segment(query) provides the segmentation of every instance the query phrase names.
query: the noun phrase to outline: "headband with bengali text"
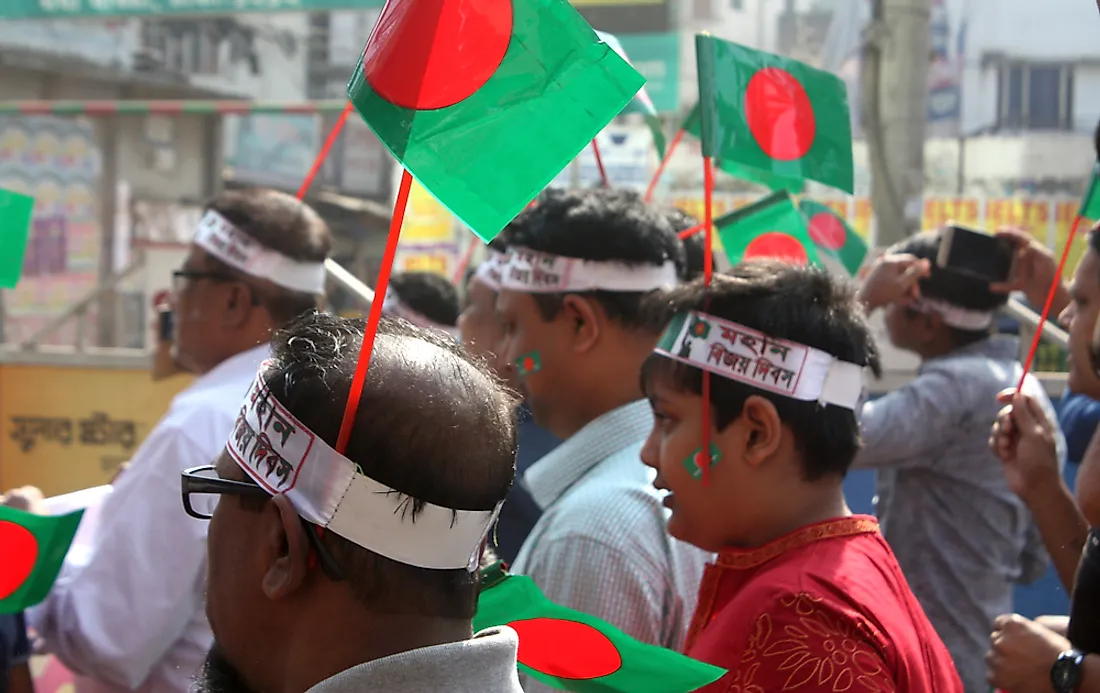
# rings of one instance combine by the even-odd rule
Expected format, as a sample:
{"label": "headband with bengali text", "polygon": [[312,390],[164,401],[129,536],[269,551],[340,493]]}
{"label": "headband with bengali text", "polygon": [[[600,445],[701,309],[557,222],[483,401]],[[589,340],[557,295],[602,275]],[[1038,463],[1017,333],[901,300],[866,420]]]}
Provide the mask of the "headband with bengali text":
{"label": "headband with bengali text", "polygon": [[944,324],[957,329],[975,331],[988,329],[994,321],[995,313],[991,311],[980,311],[968,309],[939,300],[922,297],[913,302],[912,307],[919,312],[934,312],[940,315]]}
{"label": "headband with bengali text", "polygon": [[391,285],[387,290],[383,304],[383,314],[399,317],[418,327],[435,329],[454,337],[458,336],[457,327],[444,325],[436,322],[416,311],[402,301]]}
{"label": "headband with bengali text", "polygon": [[238,228],[214,210],[208,210],[201,219],[193,239],[194,243],[224,263],[251,276],[269,280],[284,288],[303,293],[325,294],[326,271],[323,263],[300,262],[265,247]]}
{"label": "headband with bengali text", "polygon": [[474,277],[494,291],[499,291],[501,287],[501,282],[502,268],[506,259],[506,254],[490,250],[486,259],[477,267]]}
{"label": "headband with bengali text", "polygon": [[645,292],[676,287],[678,281],[676,266],[671,259],[659,266],[645,265],[630,265],[619,262],[592,261],[537,252],[521,247],[514,247],[509,249],[501,268],[501,287],[508,290],[529,293],[547,293],[580,292],[599,290],[618,292]]}
{"label": "headband with bengali text", "polygon": [[654,351],[667,357],[735,381],[794,399],[834,405],[855,411],[864,395],[864,368],[858,365],[840,360],[826,352],[793,342],[770,337],[756,330],[698,311],[676,314]]}
{"label": "headband with bengali text", "polygon": [[395,561],[420,568],[476,570],[485,539],[502,506],[489,511],[456,510],[426,503],[414,519],[408,516],[412,508],[410,497],[362,474],[355,465],[297,420],[274,396],[266,385],[264,375],[270,362],[264,362],[246,397],[227,445],[227,451],[245,473],[271,494],[285,494],[303,519],[326,528],[364,548]]}

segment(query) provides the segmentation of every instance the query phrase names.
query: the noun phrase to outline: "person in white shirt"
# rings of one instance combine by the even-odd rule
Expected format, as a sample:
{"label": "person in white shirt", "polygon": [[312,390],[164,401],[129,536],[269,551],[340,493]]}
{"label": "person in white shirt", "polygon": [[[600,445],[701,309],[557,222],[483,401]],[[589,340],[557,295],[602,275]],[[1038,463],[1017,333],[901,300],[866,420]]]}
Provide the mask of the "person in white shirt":
{"label": "person in white shirt", "polygon": [[47,599],[27,614],[42,646],[78,675],[79,691],[137,691],[143,693],[187,693],[213,641],[204,612],[207,523],[188,517],[180,506],[180,474],[186,469],[211,463],[221,454],[257,368],[268,357],[271,332],[317,305],[325,287],[324,262],[331,249],[331,233],[315,211],[291,196],[269,189],[223,192],[209,204],[182,267],[173,275],[174,356],[181,366],[199,377],[173,400],[169,410],[145,440],[103,504],[93,550],[82,559],[67,562]]}

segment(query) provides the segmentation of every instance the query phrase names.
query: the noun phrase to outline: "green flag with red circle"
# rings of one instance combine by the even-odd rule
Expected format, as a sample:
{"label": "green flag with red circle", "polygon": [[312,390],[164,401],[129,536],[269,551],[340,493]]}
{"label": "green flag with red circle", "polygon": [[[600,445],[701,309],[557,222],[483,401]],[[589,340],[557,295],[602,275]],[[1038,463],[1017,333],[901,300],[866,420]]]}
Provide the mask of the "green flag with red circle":
{"label": "green flag with red circle", "polygon": [[864,241],[852,228],[845,219],[828,206],[819,202],[805,198],[799,201],[798,207],[805,220],[809,235],[826,265],[834,265],[845,274],[851,277],[856,277],[867,255],[868,249]]}
{"label": "green flag with red circle", "polygon": [[[772,172],[747,166],[725,157],[720,153],[716,157],[716,164],[719,169],[732,176],[773,190],[786,190],[794,194],[801,193],[805,187],[805,181],[799,176],[790,177],[778,175]],[[682,126],[683,131],[697,138],[701,137],[701,121],[699,104],[697,103],[686,118]]]}
{"label": "green flag with red circle", "polygon": [[1097,163],[1094,167],[1090,178],[1089,185],[1082,199],[1078,214],[1083,218],[1094,221],[1100,220],[1100,163]]}
{"label": "green flag with red circle", "polygon": [[745,260],[766,258],[779,260],[790,264],[823,266],[817,247],[810,236],[804,219],[787,191],[781,190],[716,219],[714,225],[731,264],[736,264]]}
{"label": "green flag with red circle", "polygon": [[58,574],[82,518],[83,510],[59,516],[40,515],[0,506],[0,614],[17,613],[42,601],[47,596]]}
{"label": "green flag with red circle", "polygon": [[519,640],[518,663],[522,672],[552,687],[576,693],[689,693],[714,682],[726,673],[724,669],[695,660],[671,650],[639,642],[608,623],[586,614],[557,605],[546,598],[529,577],[508,575],[499,562],[481,570],[482,589],[473,623],[475,632],[492,627],[507,626],[516,631]]}
{"label": "green flag with red circle", "polygon": [[697,35],[696,40],[700,102],[700,132],[704,156],[731,161],[788,178],[811,179],[852,194],[854,186],[854,174],[850,117],[845,84],[838,77],[796,61],[705,35]]}
{"label": "green flag with red circle", "polygon": [[348,86],[348,95],[361,116],[401,165],[481,239],[489,242],[629,104],[646,80],[606,43],[565,0],[387,0]]}

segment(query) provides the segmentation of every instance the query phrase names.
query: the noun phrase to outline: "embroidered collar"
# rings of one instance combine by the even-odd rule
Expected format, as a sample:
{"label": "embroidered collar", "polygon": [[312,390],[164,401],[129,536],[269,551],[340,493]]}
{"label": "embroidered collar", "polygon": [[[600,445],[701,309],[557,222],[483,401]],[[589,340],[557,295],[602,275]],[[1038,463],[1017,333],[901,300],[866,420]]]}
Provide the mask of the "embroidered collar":
{"label": "embroidered collar", "polygon": [[787,552],[821,540],[867,533],[876,533],[880,530],[877,520],[871,516],[861,515],[853,515],[848,517],[828,520],[803,527],[776,539],[762,546],[750,549],[724,549],[719,553],[716,563],[719,567],[735,569],[750,569],[763,564]]}

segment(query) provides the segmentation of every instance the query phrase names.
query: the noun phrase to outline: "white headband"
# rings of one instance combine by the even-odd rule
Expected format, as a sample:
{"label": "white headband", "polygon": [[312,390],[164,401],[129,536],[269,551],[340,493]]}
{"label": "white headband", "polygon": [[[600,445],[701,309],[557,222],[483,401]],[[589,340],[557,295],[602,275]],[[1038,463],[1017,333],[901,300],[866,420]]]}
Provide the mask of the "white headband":
{"label": "white headband", "polygon": [[286,494],[302,518],[326,528],[364,548],[398,562],[420,568],[477,570],[483,543],[500,510],[500,503],[493,511],[463,511],[425,503],[415,519],[405,516],[412,509],[407,496],[360,473],[356,464],[340,454],[296,419],[272,394],[263,380],[269,362],[264,363],[252,384],[226,447],[231,457],[258,484],[272,494]]}
{"label": "white headband", "polygon": [[677,314],[663,335],[655,351],[672,359],[757,388],[799,400],[831,404],[855,411],[864,393],[863,367],[840,360],[826,352],[796,343],[767,336],[760,332],[698,311]]}
{"label": "white headband", "polygon": [[429,318],[411,308],[401,300],[396,292],[391,287],[387,287],[387,291],[383,303],[383,313],[394,316],[400,317],[419,327],[435,329],[444,332],[453,337],[458,337],[457,327],[444,325],[433,321]]}
{"label": "white headband", "polygon": [[992,325],[995,316],[993,312],[972,310],[953,305],[936,299],[920,298],[913,305],[914,309],[923,312],[934,312],[940,315],[945,325],[958,329],[975,331],[988,329]]}
{"label": "white headband", "polygon": [[236,269],[256,277],[269,280],[282,287],[301,293],[324,294],[326,273],[324,264],[300,262],[265,247],[236,227],[216,211],[208,210],[200,221],[193,239],[194,243],[218,259]]}
{"label": "white headband", "polygon": [[501,276],[501,288],[528,293],[582,292],[596,290],[619,292],[646,292],[663,288],[674,288],[677,284],[677,273],[675,263],[669,260],[660,266],[633,266],[618,262],[599,262],[542,253],[519,247],[510,248],[506,258],[502,261]]}
{"label": "white headband", "polygon": [[507,258],[506,254],[490,250],[487,259],[480,264],[476,270],[474,277],[494,291],[499,291],[501,287],[502,269]]}

